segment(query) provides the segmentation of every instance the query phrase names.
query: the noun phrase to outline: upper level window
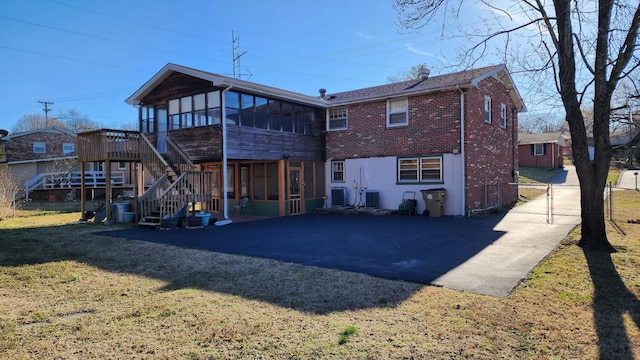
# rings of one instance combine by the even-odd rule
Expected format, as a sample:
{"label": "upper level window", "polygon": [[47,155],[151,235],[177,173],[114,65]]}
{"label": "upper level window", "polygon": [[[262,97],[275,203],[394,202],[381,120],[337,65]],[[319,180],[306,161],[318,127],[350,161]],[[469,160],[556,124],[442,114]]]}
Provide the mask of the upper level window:
{"label": "upper level window", "polygon": [[328,124],[327,126],[328,130],[336,130],[347,129],[347,109],[348,108],[344,107],[329,109],[328,114]]}
{"label": "upper level window", "polygon": [[345,170],[344,166],[345,164],[343,160],[338,160],[340,161],[332,161],[331,164],[331,181],[334,182],[345,182]]}
{"label": "upper level window", "polygon": [[507,126],[507,107],[505,104],[501,104],[501,126],[504,128],[508,127]]}
{"label": "upper level window", "polygon": [[180,127],[180,100],[178,99],[173,99],[169,101],[168,113],[169,115],[169,129],[179,129]]}
{"label": "upper level window", "polygon": [[45,154],[46,152],[46,144],[43,142],[34,142],[33,145],[33,153],[40,154]]}
{"label": "upper level window", "polygon": [[399,100],[389,100],[387,103],[387,127],[403,126],[408,124],[408,99],[401,99]]}
{"label": "upper level window", "polygon": [[484,119],[485,123],[491,123],[492,119],[491,108],[491,97],[489,96],[485,96],[484,105]]}
{"label": "upper level window", "polygon": [[415,183],[438,182],[442,182],[442,157],[438,156],[429,156],[425,157],[399,158],[397,165],[397,174],[399,183]]}
{"label": "upper level window", "polygon": [[64,143],[63,146],[62,153],[65,154],[73,153],[75,150],[75,145],[72,143]]}

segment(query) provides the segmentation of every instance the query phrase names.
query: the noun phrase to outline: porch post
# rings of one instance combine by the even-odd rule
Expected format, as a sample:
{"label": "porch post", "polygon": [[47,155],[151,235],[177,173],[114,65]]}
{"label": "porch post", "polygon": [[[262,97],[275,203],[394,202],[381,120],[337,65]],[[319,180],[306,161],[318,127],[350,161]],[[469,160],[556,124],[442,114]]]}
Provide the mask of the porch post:
{"label": "porch post", "polygon": [[106,220],[108,224],[112,220],[111,217],[111,190],[112,192],[111,185],[111,162],[107,159],[105,162],[105,192]]}
{"label": "porch post", "polygon": [[287,175],[286,173],[285,160],[278,160],[278,174],[279,172],[278,181],[278,195],[279,193],[278,200],[278,216],[286,216],[285,208],[286,194],[285,180]]}
{"label": "porch post", "polygon": [[81,194],[80,198],[81,204],[81,218],[86,220],[84,215],[86,210],[85,200],[85,163],[84,161],[80,161],[81,182]]}

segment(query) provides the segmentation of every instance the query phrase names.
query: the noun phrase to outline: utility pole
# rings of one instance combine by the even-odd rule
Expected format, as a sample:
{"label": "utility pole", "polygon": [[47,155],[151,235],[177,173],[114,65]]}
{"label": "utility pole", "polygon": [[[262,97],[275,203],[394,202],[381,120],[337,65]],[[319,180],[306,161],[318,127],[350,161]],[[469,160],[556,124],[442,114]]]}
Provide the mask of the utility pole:
{"label": "utility pole", "polygon": [[49,111],[51,111],[50,105],[53,105],[54,103],[55,102],[47,101],[42,101],[38,100],[38,103],[43,104],[43,109],[45,113],[45,126],[48,126],[49,120],[48,115]]}

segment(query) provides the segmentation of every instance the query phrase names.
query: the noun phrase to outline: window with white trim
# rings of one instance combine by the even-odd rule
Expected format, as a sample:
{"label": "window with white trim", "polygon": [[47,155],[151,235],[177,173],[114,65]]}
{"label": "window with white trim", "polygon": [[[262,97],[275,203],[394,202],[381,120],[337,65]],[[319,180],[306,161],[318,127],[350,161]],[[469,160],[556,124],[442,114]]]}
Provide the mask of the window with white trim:
{"label": "window with white trim", "polygon": [[508,127],[507,126],[507,107],[505,104],[501,104],[501,126],[504,128]]}
{"label": "window with white trim", "polygon": [[327,128],[329,130],[340,130],[347,129],[347,116],[348,112],[346,107],[341,107],[339,108],[335,108],[329,109],[328,113]]}
{"label": "window with white trim", "polygon": [[45,154],[46,152],[46,144],[43,142],[34,142],[33,145],[33,153],[40,154]]}
{"label": "window with white trim", "polygon": [[331,166],[331,181],[334,182],[345,182],[345,163],[342,159],[338,161],[332,161]]}
{"label": "window with white trim", "polygon": [[387,127],[402,126],[408,125],[408,99],[401,99],[397,100],[387,100]]}
{"label": "window with white trim", "polygon": [[491,97],[489,96],[485,96],[484,105],[484,117],[485,123],[491,123],[492,119],[491,108]]}
{"label": "window with white trim", "polygon": [[120,170],[125,170],[126,168],[126,162],[122,161],[119,161],[118,164],[117,169]]}
{"label": "window with white trim", "polygon": [[397,167],[398,170],[397,175],[399,183],[417,183],[442,182],[442,156],[428,156],[426,157],[398,158]]}
{"label": "window with white trim", "polygon": [[533,153],[534,156],[540,156],[545,154],[545,144],[534,144],[533,149],[534,150]]}
{"label": "window with white trim", "polygon": [[65,154],[73,153],[75,150],[75,144],[71,143],[63,143],[62,153]]}

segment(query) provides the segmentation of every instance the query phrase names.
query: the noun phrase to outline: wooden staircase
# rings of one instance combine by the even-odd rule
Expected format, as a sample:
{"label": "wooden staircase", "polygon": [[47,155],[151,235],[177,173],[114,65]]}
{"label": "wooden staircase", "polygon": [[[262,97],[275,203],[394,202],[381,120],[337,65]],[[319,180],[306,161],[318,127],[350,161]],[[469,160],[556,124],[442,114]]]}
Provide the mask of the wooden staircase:
{"label": "wooden staircase", "polygon": [[140,163],[145,171],[156,181],[137,199],[137,214],[140,219],[139,225],[156,228],[162,227],[162,219],[175,219],[186,216],[185,210],[193,210],[196,204],[200,204],[202,209],[208,211],[212,199],[213,187],[213,173],[196,171],[196,166],[172,139],[167,138],[167,149],[166,153],[161,154],[146,136],[140,132],[105,129],[101,129],[78,134],[78,158],[80,162],[101,161],[127,161]]}

